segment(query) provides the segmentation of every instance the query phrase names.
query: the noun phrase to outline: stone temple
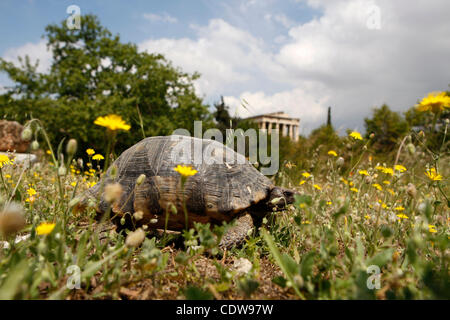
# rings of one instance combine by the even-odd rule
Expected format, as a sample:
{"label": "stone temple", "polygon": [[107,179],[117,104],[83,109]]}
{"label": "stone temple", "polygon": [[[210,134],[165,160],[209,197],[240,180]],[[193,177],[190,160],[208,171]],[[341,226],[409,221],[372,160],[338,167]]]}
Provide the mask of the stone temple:
{"label": "stone temple", "polygon": [[287,113],[280,111],[282,112],[277,112],[260,115],[250,117],[245,119],[255,122],[261,130],[266,130],[270,134],[274,130],[278,130],[279,134],[283,136],[289,136],[292,140],[297,141],[299,140],[299,128],[300,118],[291,118]]}

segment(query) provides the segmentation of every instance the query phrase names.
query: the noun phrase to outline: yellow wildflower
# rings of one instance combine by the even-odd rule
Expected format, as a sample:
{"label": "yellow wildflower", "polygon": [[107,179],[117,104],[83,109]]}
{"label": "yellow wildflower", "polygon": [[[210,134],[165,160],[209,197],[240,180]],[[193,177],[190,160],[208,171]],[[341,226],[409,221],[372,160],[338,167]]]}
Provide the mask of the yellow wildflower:
{"label": "yellow wildflower", "polygon": [[104,157],[100,154],[96,154],[91,158],[94,160],[95,160],[99,161],[104,159]]}
{"label": "yellow wildflower", "polygon": [[320,185],[314,184],[313,187],[318,190],[319,190],[319,191],[323,189],[319,186]]}
{"label": "yellow wildflower", "polygon": [[381,186],[382,185],[380,185],[376,183],[371,185],[373,186],[373,187],[381,191],[383,190]]}
{"label": "yellow wildflower", "polygon": [[434,225],[430,225],[429,223],[428,228],[429,226],[429,232],[432,233],[436,233],[437,231],[435,226]]}
{"label": "yellow wildflower", "polygon": [[72,181],[71,186],[75,187],[77,183],[78,182],[73,182]]}
{"label": "yellow wildflower", "polygon": [[332,201],[327,201],[326,204],[328,205],[332,205]]}
{"label": "yellow wildflower", "polygon": [[198,171],[194,169],[193,170],[191,166],[178,165],[174,170],[180,174],[184,177],[189,177],[195,175]]}
{"label": "yellow wildflower", "polygon": [[306,183],[306,180],[301,180],[299,184],[300,185],[304,185],[302,184]]}
{"label": "yellow wildflower", "polygon": [[34,188],[31,188],[27,189],[26,193],[27,191],[27,193],[30,197],[35,195],[37,193],[35,189]]}
{"label": "yellow wildflower", "polygon": [[398,214],[397,216],[400,220],[403,219],[409,219],[409,217],[404,214]]}
{"label": "yellow wildflower", "polygon": [[363,139],[360,133],[355,131],[352,132],[348,135],[356,140],[363,140]]}
{"label": "yellow wildflower", "polygon": [[386,190],[392,195],[395,195],[396,194],[394,190],[389,188],[389,189]]}
{"label": "yellow wildflower", "polygon": [[0,168],[3,168],[4,165],[9,165],[13,164],[14,160],[9,158],[7,155],[0,155]]}
{"label": "yellow wildflower", "polygon": [[427,97],[423,98],[421,102],[417,105],[416,106],[418,111],[423,112],[430,111],[434,113],[438,113],[446,109],[446,108],[450,108],[450,97],[445,93],[447,92],[431,92],[433,93],[429,93]]}
{"label": "yellow wildflower", "polygon": [[434,181],[438,181],[442,180],[443,177],[439,174],[438,175],[435,168],[431,168],[426,170],[425,174],[430,180]]}
{"label": "yellow wildflower", "polygon": [[368,220],[369,220],[372,218],[368,215],[363,216]]}
{"label": "yellow wildflower", "polygon": [[353,187],[354,188],[349,189],[352,191],[356,193],[360,192],[359,191],[358,189]]}
{"label": "yellow wildflower", "polygon": [[51,233],[55,227],[56,225],[55,223],[51,223],[43,222],[45,223],[41,223],[38,227],[37,225],[36,230],[37,235],[46,235]]}
{"label": "yellow wildflower", "polygon": [[311,222],[307,220],[303,221],[302,220],[302,224],[310,224]]}
{"label": "yellow wildflower", "polygon": [[367,175],[369,175],[367,171],[368,170],[360,170],[357,172],[361,175],[369,176]]}
{"label": "yellow wildflower", "polygon": [[328,151],[328,155],[333,155],[331,156],[337,157],[337,153],[333,150],[329,150],[331,151]]}
{"label": "yellow wildflower", "polygon": [[385,180],[385,181],[382,182],[386,185],[390,185],[391,184],[390,181]]}
{"label": "yellow wildflower", "polygon": [[311,174],[307,172],[303,172],[305,173],[302,173],[302,176],[306,178],[310,177],[311,175]]}
{"label": "yellow wildflower", "polygon": [[94,155],[95,154],[95,150],[91,148],[90,148],[86,150],[86,153],[90,156]]}
{"label": "yellow wildflower", "polygon": [[49,156],[50,155],[52,154],[51,150],[46,150],[46,152]]}
{"label": "yellow wildflower", "polygon": [[405,172],[407,170],[404,166],[400,165],[395,165],[394,168],[395,170],[401,172]]}
{"label": "yellow wildflower", "polygon": [[123,130],[128,131],[131,127],[130,125],[126,124],[126,123],[121,117],[121,116],[115,114],[111,114],[104,117],[98,117],[94,122],[94,124],[108,128],[110,130],[114,131],[119,130]]}
{"label": "yellow wildflower", "polygon": [[394,210],[398,211],[402,211],[406,209],[402,206],[397,206],[399,207],[395,207]]}

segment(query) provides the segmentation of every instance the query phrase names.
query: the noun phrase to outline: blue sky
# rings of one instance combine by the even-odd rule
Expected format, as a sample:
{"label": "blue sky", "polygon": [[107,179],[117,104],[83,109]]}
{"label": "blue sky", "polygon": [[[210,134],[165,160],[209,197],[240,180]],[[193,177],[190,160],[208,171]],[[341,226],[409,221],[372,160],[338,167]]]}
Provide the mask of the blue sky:
{"label": "blue sky", "polygon": [[[51,23],[59,23],[67,18],[66,8],[72,4],[79,5],[82,14],[91,13],[97,15],[104,26],[114,33],[120,34],[123,40],[137,43],[148,38],[173,37],[193,37],[194,33],[189,25],[201,25],[213,18],[220,18],[228,21],[237,27],[248,30],[253,34],[270,41],[282,32],[282,25],[264,23],[264,15],[270,12],[282,14],[296,22],[307,22],[315,16],[320,15],[320,11],[293,0],[281,1],[270,1],[255,8],[251,8],[244,13],[236,14],[239,10],[235,10],[235,6],[244,5],[246,1],[191,0],[149,1],[141,0],[125,1],[113,0],[109,1],[103,0],[76,1],[70,0],[43,0],[39,1],[25,0],[3,0],[0,4],[0,36],[2,40],[0,44],[0,52],[4,52],[11,47],[16,47],[26,42],[33,42],[43,35],[45,26]],[[150,14],[173,17],[177,22],[152,21],[144,16]]]}
{"label": "blue sky", "polygon": [[[301,118],[301,132],[306,133],[326,120],[326,107],[332,106],[334,123],[341,131],[346,128],[363,130],[363,118],[369,115],[373,107],[386,103],[395,110],[404,111],[427,93],[434,90],[448,90],[450,67],[450,23],[448,18],[450,3],[446,0],[418,0],[413,2],[405,0],[244,0],[153,1],[133,0],[125,1],[3,0],[0,4],[0,56],[11,61],[17,61],[17,55],[28,54],[31,58],[40,59],[42,71],[51,63],[51,57],[45,48],[44,27],[50,23],[59,23],[67,18],[66,7],[74,4],[79,6],[82,14],[92,13],[98,16],[102,24],[115,34],[119,33],[123,41],[136,43],[141,50],[162,53],[177,66],[188,72],[199,71],[202,76],[196,85],[197,92],[209,103],[217,101],[222,94],[234,113],[244,116],[280,110]],[[6,76],[0,74],[0,85],[9,84]],[[251,105],[249,109],[242,109],[241,104],[244,99]]]}

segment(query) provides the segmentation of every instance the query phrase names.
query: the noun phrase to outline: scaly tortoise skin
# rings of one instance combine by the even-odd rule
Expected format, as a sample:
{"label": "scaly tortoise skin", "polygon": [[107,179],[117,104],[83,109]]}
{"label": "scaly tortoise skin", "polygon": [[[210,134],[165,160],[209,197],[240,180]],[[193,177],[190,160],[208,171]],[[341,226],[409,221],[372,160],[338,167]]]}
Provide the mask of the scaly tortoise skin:
{"label": "scaly tortoise skin", "polygon": [[[184,136],[171,135],[146,138],[123,152],[108,170],[103,181],[88,190],[86,199],[91,198],[100,199],[96,210],[100,213],[107,213],[109,206],[100,191],[108,184],[118,182],[123,188],[122,196],[112,206],[113,222],[120,228],[120,218],[125,217],[126,227],[146,225],[150,228],[165,229],[166,212],[169,213],[167,229],[176,231],[185,229],[185,217],[183,209],[183,196],[185,197],[189,227],[193,227],[194,222],[208,223],[219,226],[224,221],[229,222],[236,218],[236,223],[228,229],[222,238],[220,247],[229,248],[243,242],[254,225],[271,211],[283,209],[285,205],[293,202],[293,191],[274,186],[271,180],[260,173],[242,156],[217,141]],[[197,174],[188,178],[184,186],[184,190],[181,189],[181,175],[173,169],[179,164],[190,165],[197,170]],[[195,144],[202,147],[204,154],[210,155],[196,162],[189,150],[195,150]],[[142,211],[144,217],[137,221],[132,220],[132,214],[137,211]],[[142,173],[147,177],[142,184],[137,185],[136,180]],[[111,177],[111,171],[113,166],[117,167],[115,177]],[[177,209],[177,214],[170,213],[172,205]],[[227,158],[225,154],[232,155],[234,162]],[[278,197],[280,201],[271,201]]]}

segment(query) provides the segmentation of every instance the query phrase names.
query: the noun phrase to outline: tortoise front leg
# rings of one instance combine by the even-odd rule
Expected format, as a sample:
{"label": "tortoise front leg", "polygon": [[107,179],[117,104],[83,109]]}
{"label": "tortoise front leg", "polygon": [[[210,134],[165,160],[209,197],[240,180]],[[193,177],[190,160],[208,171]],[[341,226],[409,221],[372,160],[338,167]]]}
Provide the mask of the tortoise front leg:
{"label": "tortoise front leg", "polygon": [[226,249],[230,249],[235,246],[242,244],[248,236],[249,231],[253,228],[254,225],[252,216],[246,212],[241,215],[237,217],[233,226],[226,231],[221,240],[219,244],[219,248],[223,250]]}

